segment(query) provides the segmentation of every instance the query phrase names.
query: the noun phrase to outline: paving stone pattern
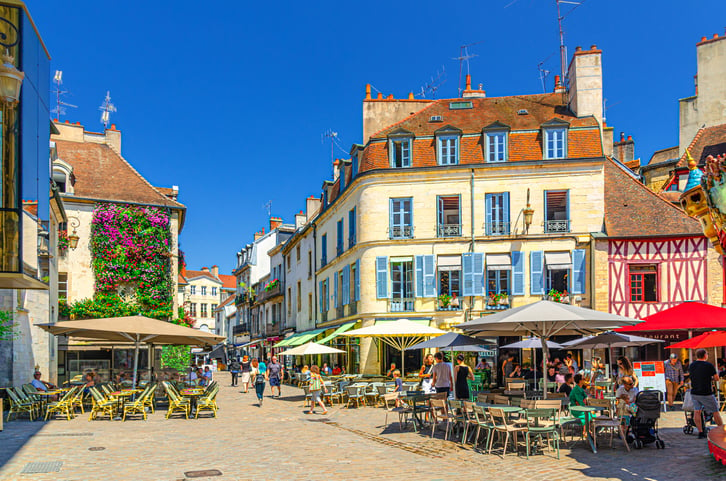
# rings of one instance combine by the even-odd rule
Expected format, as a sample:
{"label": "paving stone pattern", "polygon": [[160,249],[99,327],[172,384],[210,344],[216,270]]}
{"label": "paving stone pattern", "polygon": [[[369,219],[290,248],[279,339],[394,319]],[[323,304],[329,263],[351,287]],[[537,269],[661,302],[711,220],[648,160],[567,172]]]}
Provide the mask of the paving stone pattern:
{"label": "paving stone pattern", "polygon": [[[306,415],[302,405],[302,391],[285,385],[282,399],[266,397],[262,407],[258,407],[253,393],[243,394],[236,388],[223,385],[218,398],[220,409],[218,418],[187,420],[181,417],[166,420],[163,408],[144,420],[111,421],[101,420],[89,422],[86,414],[69,421],[30,422],[24,419],[7,423],[0,435],[0,480],[57,481],[129,480],[182,481],[189,479],[183,473],[206,470],[219,470],[223,475],[195,478],[210,481],[252,480],[362,480],[405,479],[428,480],[491,479],[496,480],[616,480],[647,481],[726,479],[726,470],[709,457],[706,441],[682,434],[683,412],[667,412],[661,419],[661,436],[666,442],[666,450],[658,450],[652,445],[628,454],[617,438],[610,449],[606,436],[601,438],[599,454],[594,454],[582,443],[573,443],[570,449],[562,448],[560,461],[548,453],[525,458],[523,450],[504,456],[482,454],[470,446],[443,440],[443,430],[436,432],[436,437],[415,432],[409,427],[399,432],[397,415],[389,414],[389,426],[384,426],[385,411],[380,407],[347,408],[337,405],[330,407],[327,415]],[[21,473],[30,462],[63,462],[59,472],[31,474]],[[99,447],[106,448],[101,451],[88,450]]]}

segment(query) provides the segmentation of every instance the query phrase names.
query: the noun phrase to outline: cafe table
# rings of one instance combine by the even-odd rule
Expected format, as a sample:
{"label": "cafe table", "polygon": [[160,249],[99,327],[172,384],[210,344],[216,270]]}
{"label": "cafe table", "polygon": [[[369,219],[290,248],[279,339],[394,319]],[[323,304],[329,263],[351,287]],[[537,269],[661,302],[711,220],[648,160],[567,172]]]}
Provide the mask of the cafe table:
{"label": "cafe table", "polygon": [[571,414],[580,413],[584,413],[585,417],[585,426],[587,438],[593,453],[597,453],[597,451],[594,440],[594,434],[591,428],[591,415],[597,412],[605,410],[603,407],[590,406],[579,406],[570,406],[569,410]]}
{"label": "cafe table", "polygon": [[62,393],[62,391],[58,389],[54,390],[44,391],[39,391],[36,393],[32,393],[41,396],[41,400],[42,400],[41,404],[42,416],[38,417],[38,419],[42,419],[42,417],[46,414],[48,401],[52,396],[60,396]]}
{"label": "cafe table", "polygon": [[405,391],[398,397],[402,400],[411,405],[411,411],[413,420],[414,430],[423,429],[424,425],[424,421],[420,417],[422,412],[423,413],[430,411],[430,409],[427,404],[433,394],[421,392]]}
{"label": "cafe table", "polygon": [[141,391],[136,389],[123,389],[121,390],[112,392],[110,395],[116,398],[118,408],[117,411],[117,416],[113,419],[118,421],[122,420],[121,414],[125,406],[126,400],[130,397]]}
{"label": "cafe table", "polygon": [[181,395],[190,399],[190,403],[191,413],[189,414],[193,414],[196,412],[197,404],[197,399],[203,395],[205,390],[204,388],[186,388],[181,391]]}

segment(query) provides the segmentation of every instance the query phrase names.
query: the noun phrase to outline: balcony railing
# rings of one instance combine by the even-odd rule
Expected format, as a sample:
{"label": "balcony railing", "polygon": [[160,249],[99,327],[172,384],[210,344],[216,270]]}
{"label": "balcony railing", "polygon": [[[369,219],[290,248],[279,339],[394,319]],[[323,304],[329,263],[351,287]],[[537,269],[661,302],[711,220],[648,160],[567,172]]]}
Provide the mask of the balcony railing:
{"label": "balcony railing", "polygon": [[544,223],[544,229],[545,233],[563,233],[570,232],[570,220],[546,220]]}
{"label": "balcony railing", "polygon": [[409,225],[410,226],[390,226],[390,239],[406,239],[413,238],[414,227]]}
{"label": "balcony railing", "polygon": [[505,310],[510,308],[511,304],[511,296],[507,296],[507,297],[500,299],[495,300],[491,298],[487,299],[487,303],[486,308],[488,310]]}
{"label": "balcony railing", "polygon": [[243,323],[243,324],[233,326],[232,329],[232,335],[235,336],[240,336],[248,333],[249,329],[247,323]]}
{"label": "balcony railing", "polygon": [[414,312],[414,298],[390,298],[389,301],[388,312]]}
{"label": "balcony railing", "polygon": [[438,237],[461,237],[461,224],[439,224],[438,227]]}
{"label": "balcony railing", "polygon": [[492,222],[490,223],[485,223],[485,231],[486,235],[490,236],[503,235],[510,235],[510,222]]}
{"label": "balcony railing", "polygon": [[437,310],[440,311],[459,311],[461,310],[461,306],[454,306],[448,305],[445,307],[440,304],[437,305]]}

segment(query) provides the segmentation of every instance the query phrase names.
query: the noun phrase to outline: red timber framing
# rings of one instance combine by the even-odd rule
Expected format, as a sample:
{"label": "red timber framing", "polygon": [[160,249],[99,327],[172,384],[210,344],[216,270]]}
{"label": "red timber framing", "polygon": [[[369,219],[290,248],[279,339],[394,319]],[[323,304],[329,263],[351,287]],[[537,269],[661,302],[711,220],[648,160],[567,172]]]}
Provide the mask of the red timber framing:
{"label": "red timber framing", "polygon": [[[685,237],[681,238],[638,240],[609,240],[608,251],[609,311],[616,314],[637,318],[642,318],[689,300],[707,302],[707,264],[708,242],[705,237]],[[648,266],[654,266],[656,270],[656,302],[632,302],[631,292],[631,268],[635,267],[633,275],[637,277],[642,268]]]}

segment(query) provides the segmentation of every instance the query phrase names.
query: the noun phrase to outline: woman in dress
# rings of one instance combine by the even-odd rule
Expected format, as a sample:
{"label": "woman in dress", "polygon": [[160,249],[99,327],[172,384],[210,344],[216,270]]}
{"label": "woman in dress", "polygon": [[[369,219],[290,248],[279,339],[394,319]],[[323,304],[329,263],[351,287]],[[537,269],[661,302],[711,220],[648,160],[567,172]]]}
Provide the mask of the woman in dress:
{"label": "woman in dress", "polygon": [[431,393],[435,392],[432,386],[432,370],[434,362],[434,358],[433,354],[427,354],[424,359],[424,363],[421,368],[419,373],[419,377],[421,380],[421,386],[422,390],[426,393]]}
{"label": "woman in dress", "polygon": [[250,359],[248,355],[244,355],[240,364],[241,380],[242,385],[244,389],[244,393],[248,393],[251,376],[251,364]]}
{"label": "woman in dress", "polygon": [[454,369],[455,388],[456,394],[456,398],[460,400],[470,400],[470,394],[467,379],[474,380],[473,370],[464,363],[464,354],[459,354],[456,359],[457,360],[457,364]]}

